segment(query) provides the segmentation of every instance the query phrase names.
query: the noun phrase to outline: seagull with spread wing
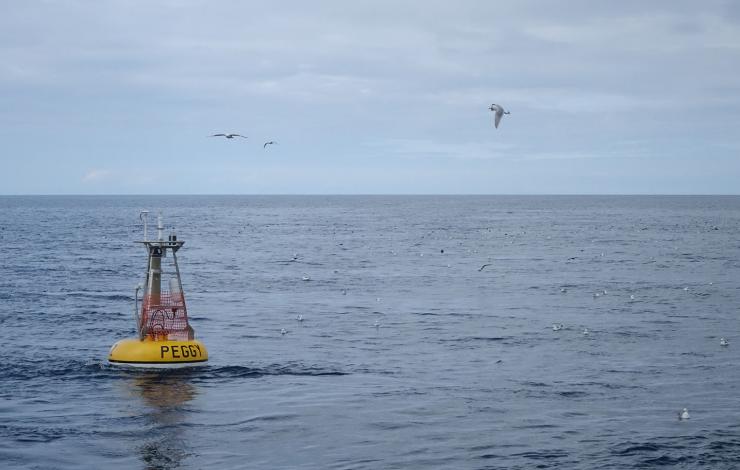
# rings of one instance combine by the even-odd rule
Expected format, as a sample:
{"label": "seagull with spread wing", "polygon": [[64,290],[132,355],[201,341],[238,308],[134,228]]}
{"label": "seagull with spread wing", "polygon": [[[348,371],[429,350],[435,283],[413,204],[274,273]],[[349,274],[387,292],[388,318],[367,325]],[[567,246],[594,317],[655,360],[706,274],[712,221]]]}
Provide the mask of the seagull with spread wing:
{"label": "seagull with spread wing", "polygon": [[248,137],[238,134],[229,133],[231,134],[218,133],[220,134],[214,134],[209,137],[215,137],[220,136],[224,137],[228,139],[232,139],[235,137],[247,138]]}
{"label": "seagull with spread wing", "polygon": [[267,147],[269,145],[273,145],[278,143],[274,141],[267,141],[269,142],[265,142],[263,146],[263,149]]}
{"label": "seagull with spread wing", "polygon": [[500,122],[503,115],[506,114],[510,114],[510,112],[506,111],[505,111],[503,107],[497,104],[492,104],[489,108],[489,110],[495,113],[495,117],[494,124],[497,129],[498,127]]}

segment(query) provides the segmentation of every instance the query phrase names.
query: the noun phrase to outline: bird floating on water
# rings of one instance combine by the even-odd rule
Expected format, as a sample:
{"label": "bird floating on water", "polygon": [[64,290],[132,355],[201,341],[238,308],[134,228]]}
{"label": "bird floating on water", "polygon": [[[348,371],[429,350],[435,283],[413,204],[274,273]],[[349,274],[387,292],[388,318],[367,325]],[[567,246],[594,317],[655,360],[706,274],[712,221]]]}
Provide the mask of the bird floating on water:
{"label": "bird floating on water", "polygon": [[510,112],[506,111],[505,111],[503,107],[497,104],[492,104],[489,108],[489,110],[495,113],[494,120],[494,124],[495,128],[498,128],[500,122],[503,115],[506,114],[510,114]]}
{"label": "bird floating on water", "polygon": [[303,276],[302,279],[304,281],[310,281],[310,277],[306,276]]}
{"label": "bird floating on water", "polygon": [[630,295],[630,300],[635,300],[635,296],[634,295]]}
{"label": "bird floating on water", "polygon": [[232,139],[235,137],[239,137],[247,139],[248,137],[238,134],[231,133],[229,134],[220,133],[218,134],[214,134],[209,137],[215,137],[220,136],[224,137],[228,139]]}
{"label": "bird floating on water", "polygon": [[561,293],[566,293],[567,291],[568,290],[564,287],[561,287],[560,290]]}
{"label": "bird floating on water", "polygon": [[729,344],[729,342],[723,337],[721,338],[720,339],[720,345],[724,347],[728,346]]}
{"label": "bird floating on water", "polygon": [[552,327],[553,331],[559,331],[563,329],[563,324],[561,323],[557,324],[553,324]]}
{"label": "bird floating on water", "polygon": [[588,328],[584,328],[582,332],[583,335],[585,336],[589,335],[589,331]]}
{"label": "bird floating on water", "polygon": [[689,413],[687,408],[683,408],[683,410],[678,413],[678,419],[681,420],[688,420],[690,417]]}
{"label": "bird floating on water", "polygon": [[300,314],[296,317],[296,321],[297,320],[300,322],[304,321],[303,320],[303,316]]}
{"label": "bird floating on water", "polygon": [[267,141],[269,142],[265,142],[263,146],[263,150],[264,149],[269,145],[273,145],[278,143],[274,141]]}
{"label": "bird floating on water", "polygon": [[282,334],[280,335],[284,335],[287,334],[287,330],[283,328],[282,328],[280,332]]}
{"label": "bird floating on water", "polygon": [[376,320],[374,324],[374,326],[377,330],[380,326],[380,323]]}

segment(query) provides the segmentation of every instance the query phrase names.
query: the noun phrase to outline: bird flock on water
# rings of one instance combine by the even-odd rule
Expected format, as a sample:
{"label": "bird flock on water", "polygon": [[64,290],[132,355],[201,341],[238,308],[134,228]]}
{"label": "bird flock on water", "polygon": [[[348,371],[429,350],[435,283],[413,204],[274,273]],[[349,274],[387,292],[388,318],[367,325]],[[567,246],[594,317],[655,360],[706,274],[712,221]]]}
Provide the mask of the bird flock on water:
{"label": "bird flock on water", "polygon": [[[488,108],[493,114],[493,124],[494,128],[498,129],[504,115],[512,114],[502,106],[493,102]],[[223,137],[227,139],[233,139],[237,137],[245,139],[249,137],[236,133],[216,133],[208,137]],[[684,407],[678,414],[678,420],[688,420],[690,416],[687,408]],[[552,330],[556,332],[566,329],[563,323],[552,323]],[[607,294],[607,290],[603,290],[593,293],[593,298],[597,299]],[[729,341],[722,336],[719,343],[721,347],[729,347]],[[583,327],[581,331],[582,336],[586,337],[592,334],[588,328]],[[271,140],[263,143],[263,150],[269,146],[276,145],[276,141]],[[493,263],[486,263],[477,268],[480,273],[486,268],[493,265]],[[372,327],[379,329],[381,325],[376,319]],[[629,295],[629,302],[634,302],[636,298],[634,294]],[[288,332],[284,327],[280,331],[281,336],[285,336]],[[297,315],[296,320],[300,322],[304,321],[303,315]],[[568,292],[567,288],[561,286],[560,291],[563,294]],[[302,281],[311,281],[309,277],[304,275]],[[295,254],[292,261],[297,261],[299,255]],[[684,287],[683,291],[689,291],[689,287]],[[346,295],[347,291],[343,289],[342,294]],[[500,358],[496,363],[501,363]],[[600,255],[604,258],[604,252]],[[443,248],[440,253],[444,254]],[[451,267],[448,263],[447,267]],[[379,297],[376,301],[380,301]]]}
{"label": "bird flock on water", "polygon": [[[600,332],[597,330],[595,333],[587,327],[582,327],[579,328],[581,336],[590,340],[598,341]],[[551,325],[552,332],[564,332],[571,329],[564,324],[558,322]],[[611,297],[608,290],[604,289],[600,289],[592,294],[594,299],[598,299],[605,296]],[[481,265],[476,271],[481,272],[487,268],[494,266],[493,270],[495,271],[495,263],[490,256],[488,262]],[[687,408],[683,408],[678,414],[678,419],[682,421],[689,420],[690,415]],[[719,345],[724,348],[729,347],[730,343],[725,337],[721,337],[719,341]],[[630,294],[626,303],[632,303],[638,300],[635,294]],[[297,262],[303,258],[296,253],[288,262]],[[563,286],[558,289],[561,294],[567,294],[569,291],[567,287]],[[380,329],[381,323],[376,319],[372,325],[373,328]],[[295,317],[296,322],[304,322],[304,316],[300,314]],[[690,290],[688,286],[677,287],[684,292],[689,292]],[[283,327],[280,331],[281,336],[288,335],[288,331]],[[310,276],[304,275],[301,279],[306,282],[311,280]],[[438,252],[444,256],[446,250],[442,249]],[[347,295],[347,289],[342,289],[342,295]],[[503,361],[499,359],[494,363],[499,364]],[[390,251],[391,254],[396,255],[396,251]],[[380,302],[380,296],[375,301]],[[591,339],[593,333],[595,337]],[[447,267],[451,267],[448,263]]]}

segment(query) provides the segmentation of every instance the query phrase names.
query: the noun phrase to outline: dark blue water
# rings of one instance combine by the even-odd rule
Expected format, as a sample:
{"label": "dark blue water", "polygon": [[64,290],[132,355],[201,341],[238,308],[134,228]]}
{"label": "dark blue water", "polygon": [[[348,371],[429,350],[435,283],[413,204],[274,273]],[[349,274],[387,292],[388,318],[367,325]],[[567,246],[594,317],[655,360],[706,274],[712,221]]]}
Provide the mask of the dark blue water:
{"label": "dark blue water", "polygon": [[[736,468],[740,463],[740,197],[164,197],[0,197],[0,461],[2,468],[328,468],[337,469],[522,468]],[[118,339],[133,335],[133,288],[143,278],[146,262],[137,213],[142,209],[160,210],[186,243],[179,256],[193,327],[212,355],[208,367],[165,373],[122,370],[106,365],[107,350]],[[692,416],[688,421],[677,421],[677,412],[687,406]],[[564,323],[564,330],[553,332],[552,323]],[[730,347],[719,346],[720,336],[729,339]]]}

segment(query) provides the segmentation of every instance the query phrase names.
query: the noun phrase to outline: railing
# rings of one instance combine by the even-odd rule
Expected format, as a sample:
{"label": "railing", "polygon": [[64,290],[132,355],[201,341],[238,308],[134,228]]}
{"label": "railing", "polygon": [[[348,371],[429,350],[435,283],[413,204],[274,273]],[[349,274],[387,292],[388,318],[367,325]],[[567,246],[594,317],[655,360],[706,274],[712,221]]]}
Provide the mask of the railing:
{"label": "railing", "polygon": [[163,292],[158,295],[148,295],[144,297],[142,305],[141,324],[140,330],[142,337],[147,336],[155,340],[181,340],[192,339],[192,330],[188,323],[186,306],[182,293],[175,293]]}

